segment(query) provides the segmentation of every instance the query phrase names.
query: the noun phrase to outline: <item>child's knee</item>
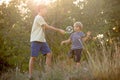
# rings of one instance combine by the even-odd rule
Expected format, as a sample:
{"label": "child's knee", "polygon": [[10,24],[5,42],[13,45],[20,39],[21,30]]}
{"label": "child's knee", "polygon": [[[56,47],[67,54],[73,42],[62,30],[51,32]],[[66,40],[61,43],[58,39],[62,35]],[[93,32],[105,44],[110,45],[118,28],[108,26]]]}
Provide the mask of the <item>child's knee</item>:
{"label": "child's knee", "polygon": [[30,60],[32,60],[32,61],[36,59],[36,57],[31,57]]}
{"label": "child's knee", "polygon": [[46,57],[51,58],[52,58],[52,53],[48,53],[46,56]]}

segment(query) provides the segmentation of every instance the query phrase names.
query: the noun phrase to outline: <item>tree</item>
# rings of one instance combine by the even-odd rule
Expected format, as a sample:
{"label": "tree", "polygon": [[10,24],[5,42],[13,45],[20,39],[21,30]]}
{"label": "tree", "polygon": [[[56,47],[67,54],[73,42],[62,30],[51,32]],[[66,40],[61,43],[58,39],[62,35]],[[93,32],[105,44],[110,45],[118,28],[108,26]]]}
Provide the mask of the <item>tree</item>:
{"label": "tree", "polygon": [[111,0],[106,0],[106,4],[105,8],[106,10],[105,14],[108,14],[109,16],[109,25],[108,23],[109,27],[108,36],[112,38],[113,42],[114,40],[119,42],[120,40],[120,16],[119,15],[120,11],[119,6],[120,8],[120,1],[118,0],[113,0],[115,1]]}
{"label": "tree", "polygon": [[[0,66],[1,72],[3,69],[3,71],[7,69],[12,68],[19,67],[21,70],[23,67],[23,70],[27,68],[26,63],[28,63],[28,60],[25,60],[29,58],[26,56],[30,55],[27,53],[31,53],[29,51],[29,39],[30,29],[31,29],[30,27],[32,23],[31,23],[30,19],[25,15],[30,15],[28,14],[22,14],[19,8],[19,7],[21,3],[19,0],[17,1],[18,0],[14,0],[12,1],[7,5],[3,3],[4,4],[0,5],[0,11],[1,9],[0,16],[0,44],[1,42],[0,51],[0,56],[1,54],[0,58],[1,62]],[[29,20],[29,24],[28,25],[28,21],[25,20]]]}

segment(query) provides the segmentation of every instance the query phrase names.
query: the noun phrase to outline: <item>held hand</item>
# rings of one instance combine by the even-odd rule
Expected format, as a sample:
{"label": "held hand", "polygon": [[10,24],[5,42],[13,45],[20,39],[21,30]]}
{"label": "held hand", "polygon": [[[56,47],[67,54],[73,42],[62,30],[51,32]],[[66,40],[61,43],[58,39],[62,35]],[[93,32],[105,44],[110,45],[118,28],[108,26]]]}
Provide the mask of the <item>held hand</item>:
{"label": "held hand", "polygon": [[64,41],[62,41],[61,44],[62,46],[64,43]]}
{"label": "held hand", "polygon": [[90,36],[91,34],[91,32],[89,30],[87,33],[87,36]]}
{"label": "held hand", "polygon": [[64,30],[60,29],[59,28],[59,32],[62,34],[66,34],[66,32]]}

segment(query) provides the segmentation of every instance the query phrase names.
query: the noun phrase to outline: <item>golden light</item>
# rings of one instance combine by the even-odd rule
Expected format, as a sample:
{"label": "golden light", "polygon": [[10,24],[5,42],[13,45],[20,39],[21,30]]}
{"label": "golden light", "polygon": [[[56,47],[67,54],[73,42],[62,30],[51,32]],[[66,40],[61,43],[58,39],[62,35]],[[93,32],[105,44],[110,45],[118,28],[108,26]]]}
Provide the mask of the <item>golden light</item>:
{"label": "golden light", "polygon": [[84,2],[86,0],[75,0],[73,3],[77,5],[79,2]]}
{"label": "golden light", "polygon": [[113,27],[113,30],[116,30],[116,27]]}
{"label": "golden light", "polygon": [[34,3],[38,4],[42,3],[47,4],[49,4],[56,1],[57,0],[33,0]]}
{"label": "golden light", "polygon": [[110,40],[107,39],[106,41],[108,42]]}
{"label": "golden light", "polygon": [[0,0],[0,6],[3,2],[4,3],[8,5],[11,0]]}
{"label": "golden light", "polygon": [[98,34],[97,37],[99,39],[101,39],[105,36],[102,34]]}
{"label": "golden light", "polygon": [[78,0],[82,2],[85,0]]}

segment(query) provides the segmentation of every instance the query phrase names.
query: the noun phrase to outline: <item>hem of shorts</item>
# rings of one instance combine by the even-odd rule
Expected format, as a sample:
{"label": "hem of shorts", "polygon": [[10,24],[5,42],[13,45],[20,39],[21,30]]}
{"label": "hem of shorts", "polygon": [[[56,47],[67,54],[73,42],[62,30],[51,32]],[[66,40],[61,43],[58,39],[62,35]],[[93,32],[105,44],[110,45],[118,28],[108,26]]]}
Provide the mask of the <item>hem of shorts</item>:
{"label": "hem of shorts", "polygon": [[71,48],[71,50],[82,49],[84,48]]}
{"label": "hem of shorts", "polygon": [[34,41],[29,41],[32,42],[47,42],[45,41],[33,40]]}
{"label": "hem of shorts", "polygon": [[46,53],[43,53],[41,54],[45,55],[52,52],[50,51]]}
{"label": "hem of shorts", "polygon": [[38,54],[37,56],[29,55],[32,57],[38,57]]}

